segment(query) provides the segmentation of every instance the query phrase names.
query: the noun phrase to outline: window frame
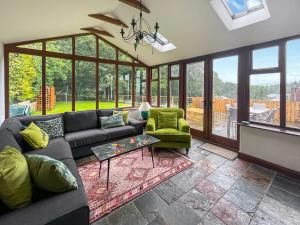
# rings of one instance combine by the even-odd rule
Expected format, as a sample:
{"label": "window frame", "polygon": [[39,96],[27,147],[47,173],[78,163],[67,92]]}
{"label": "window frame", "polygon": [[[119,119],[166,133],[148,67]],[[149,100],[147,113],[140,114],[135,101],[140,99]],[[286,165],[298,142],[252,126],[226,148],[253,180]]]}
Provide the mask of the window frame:
{"label": "window frame", "polygon": [[[4,45],[4,56],[5,78],[5,118],[9,118],[9,58],[9,53],[16,53],[42,57],[42,115],[46,115],[46,95],[45,97],[46,89],[46,58],[49,57],[70,60],[72,63],[72,111],[76,111],[75,103],[76,99],[75,66],[75,61],[81,61],[92,62],[96,63],[96,81],[95,79],[96,105],[95,110],[99,109],[99,64],[112,64],[116,65],[116,82],[115,99],[114,103],[115,107],[118,107],[118,99],[117,95],[118,91],[118,66],[121,65],[130,66],[134,69],[136,67],[142,67],[146,68],[147,74],[146,76],[148,77],[148,71],[149,67],[144,63],[138,59],[132,56],[116,46],[105,39],[94,34],[88,33],[84,33],[80,34],[68,35],[63,36],[34,40],[15,43],[9,44]],[[75,50],[76,46],[76,38],[86,35],[91,35],[95,36],[96,40],[96,53],[95,57],[87,56],[77,55]],[[46,47],[46,43],[57,40],[65,39],[70,38],[72,39],[72,52],[69,54],[64,53],[47,51]],[[100,39],[108,44],[114,47],[116,51],[116,60],[114,60],[99,58],[99,48],[100,50],[99,41]],[[42,43],[42,49],[40,50],[27,48],[17,47],[21,45],[34,44],[36,43]],[[127,55],[131,58],[131,62],[119,61],[118,58],[118,52],[120,51]],[[135,106],[134,102],[134,98],[135,94],[133,89],[133,93],[132,104],[131,108]],[[133,76],[132,83],[133,81],[132,88],[134,89],[135,76]]]}

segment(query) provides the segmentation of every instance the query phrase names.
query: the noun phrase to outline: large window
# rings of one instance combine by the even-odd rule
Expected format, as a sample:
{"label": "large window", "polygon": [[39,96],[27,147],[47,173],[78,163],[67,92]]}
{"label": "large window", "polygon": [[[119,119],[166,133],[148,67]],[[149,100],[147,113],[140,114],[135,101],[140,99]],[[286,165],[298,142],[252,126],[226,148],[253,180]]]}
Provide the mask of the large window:
{"label": "large window", "polygon": [[57,58],[53,58],[47,57],[46,60],[46,106],[47,114],[51,114],[62,113],[68,111],[72,111],[72,64],[70,60],[68,60]]}
{"label": "large window", "polygon": [[[280,88],[281,82],[280,83],[281,75],[279,72],[271,72],[274,68],[279,70],[279,46],[273,46],[269,47],[255,50],[252,53],[252,72],[250,75],[250,79],[249,112],[249,120],[253,122],[275,125],[280,125],[280,110],[281,104],[280,100],[281,92]],[[266,73],[261,73],[260,70],[266,71]]]}
{"label": "large window", "polygon": [[136,67],[135,70],[135,104],[136,106],[141,104],[141,103],[146,101],[146,95],[147,97],[146,90],[146,86],[147,76],[146,68],[142,67]]}
{"label": "large window", "polygon": [[10,53],[9,57],[9,110],[10,116],[37,115],[41,115],[42,113],[42,62],[42,58],[39,56],[35,56],[22,54],[18,54]]}
{"label": "large window", "polygon": [[174,65],[172,65],[171,68],[169,80],[169,106],[172,107],[179,107],[180,99],[179,92],[180,87],[179,85],[180,69],[180,65],[178,64]]}
{"label": "large window", "polygon": [[164,65],[159,67],[159,76],[160,94],[160,107],[167,107],[168,93],[168,65]]}
{"label": "large window", "polygon": [[204,62],[195,62],[197,63],[193,63],[187,64],[186,71],[186,107],[187,119],[191,127],[198,130],[203,131],[204,115]]}
{"label": "large window", "polygon": [[100,65],[99,63],[99,101],[100,99],[99,108],[102,109],[106,109],[106,108],[110,109],[115,107],[115,103],[116,77],[116,65],[114,64],[105,64],[101,63]]}
{"label": "large window", "polygon": [[[107,41],[93,34],[86,34],[82,35],[77,35],[47,39],[25,44],[10,44],[9,52],[8,75],[8,93],[5,100],[10,103],[6,108],[6,116],[36,115],[62,113],[68,111],[77,110],[75,111],[90,110],[101,108],[130,107],[134,104],[138,105],[143,101],[148,101],[146,92],[147,68],[136,59],[133,58]],[[117,60],[117,52],[119,52],[119,60]],[[133,67],[136,71],[133,75]]]}
{"label": "large window", "polygon": [[232,56],[213,60],[213,87],[212,122],[212,133],[216,135],[228,138],[235,139],[237,138],[237,114],[238,108],[237,103],[238,91],[238,56]]}
{"label": "large window", "polygon": [[300,39],[287,42],[286,49],[286,99],[287,97],[286,104],[286,126],[300,129]]}
{"label": "large window", "polygon": [[75,67],[76,69],[76,73],[75,79],[76,83],[75,87],[76,93],[76,111],[91,110],[96,109],[96,63],[92,62],[84,61],[76,61]]}
{"label": "large window", "polygon": [[158,106],[158,70],[159,69],[156,68],[152,69],[151,84],[151,102],[152,106]]}
{"label": "large window", "polygon": [[118,100],[119,104],[118,107],[131,107],[132,105],[132,67],[130,66],[125,66],[121,65],[123,66],[119,66],[118,72],[119,70],[118,79]]}

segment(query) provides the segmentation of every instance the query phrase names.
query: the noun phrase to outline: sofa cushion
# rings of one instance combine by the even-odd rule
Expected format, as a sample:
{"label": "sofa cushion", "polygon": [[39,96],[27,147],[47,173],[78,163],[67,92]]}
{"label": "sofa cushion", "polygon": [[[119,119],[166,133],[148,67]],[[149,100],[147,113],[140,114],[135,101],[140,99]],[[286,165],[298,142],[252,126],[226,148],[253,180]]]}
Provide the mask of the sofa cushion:
{"label": "sofa cushion", "polygon": [[147,131],[147,135],[148,134],[157,138],[162,141],[171,142],[180,142],[189,143],[191,140],[191,136],[189,133],[181,132],[180,131],[176,129],[169,128],[167,129],[158,129],[155,131]]}
{"label": "sofa cushion", "polygon": [[106,135],[108,139],[112,139],[124,137],[134,135],[136,134],[135,128],[131,126],[121,126],[123,127],[118,127],[105,129],[101,129]]}
{"label": "sofa cushion", "polygon": [[0,152],[5,146],[9,146],[14,148],[20,151],[20,152],[22,151],[19,145],[15,139],[13,135],[9,130],[5,128],[1,128],[0,131]]}
{"label": "sofa cushion", "polygon": [[13,134],[18,133],[23,129],[23,125],[22,124],[17,118],[13,117],[12,117],[10,118],[9,118],[3,121],[2,126],[1,124],[1,129],[4,128],[8,129],[9,131],[13,133]]}
{"label": "sofa cushion", "polygon": [[74,159],[73,158],[70,146],[68,142],[62,137],[57,137],[59,138],[54,138],[50,140],[48,146],[44,149],[37,151],[35,150],[26,152],[26,154],[32,154],[49,156],[50,157],[57,160],[72,159]]}
{"label": "sofa cushion", "polygon": [[70,171],[66,165],[62,162],[49,157],[40,155],[29,154],[25,156],[28,163],[28,167],[32,178],[35,184],[40,188],[47,191],[52,192],[64,192],[70,190],[78,189],[77,180]]}
{"label": "sofa cushion", "polygon": [[106,135],[102,130],[96,129],[88,129],[90,130],[76,131],[78,132],[67,133],[65,134],[65,138],[69,143],[72,149],[73,148],[80,147],[82,146],[91,144],[101,142],[106,140]]}
{"label": "sofa cushion", "polygon": [[24,126],[28,126],[32,123],[30,122],[41,121],[45,121],[54,119],[59,118],[63,118],[63,114],[54,114],[52,115],[35,116],[31,116],[19,117],[18,119]]}
{"label": "sofa cushion", "polygon": [[37,126],[32,122],[27,128],[20,132],[20,133],[27,143],[34,149],[43,149],[43,148],[47,147],[49,141],[49,137],[47,133],[46,133]]}
{"label": "sofa cushion", "polygon": [[97,110],[98,117],[108,117],[113,115],[113,111],[115,110],[112,109],[101,109]]}
{"label": "sofa cushion", "polygon": [[27,205],[31,202],[32,196],[32,191],[30,175],[25,157],[17,149],[7,146],[0,152],[0,198],[9,208],[13,209],[23,207]]}
{"label": "sofa cushion", "polygon": [[57,119],[53,119],[45,121],[36,121],[35,124],[45,132],[47,133],[50,139],[54,138],[55,137],[60,137],[64,136],[64,132],[63,127],[62,118],[55,118]]}
{"label": "sofa cushion", "polygon": [[[88,225],[88,214],[89,210],[86,196],[85,191],[76,167],[75,161],[71,159],[67,159],[62,161],[69,169],[73,175],[77,178],[78,189],[58,194],[52,195],[49,197],[29,205],[29,206],[16,210],[10,212],[0,217],[0,224],[18,225],[22,224],[27,225],[31,225],[52,224],[51,221],[54,224],[71,224],[73,225],[84,224]],[[73,220],[67,221],[59,221],[62,223],[57,223],[53,222],[62,218],[67,215],[69,215],[77,210],[81,210],[84,212],[82,216],[83,220],[77,217]],[[85,223],[81,222],[85,220]]]}
{"label": "sofa cushion", "polygon": [[125,125],[123,118],[123,116],[119,114],[118,115],[114,115],[109,117],[100,117],[101,125],[102,128],[104,129],[123,126]]}
{"label": "sofa cushion", "polygon": [[64,128],[66,133],[74,132],[79,131],[86,130],[90,129],[97,128],[98,124],[98,119],[96,110],[91,110],[87,111],[73,112],[68,112],[64,113]]}

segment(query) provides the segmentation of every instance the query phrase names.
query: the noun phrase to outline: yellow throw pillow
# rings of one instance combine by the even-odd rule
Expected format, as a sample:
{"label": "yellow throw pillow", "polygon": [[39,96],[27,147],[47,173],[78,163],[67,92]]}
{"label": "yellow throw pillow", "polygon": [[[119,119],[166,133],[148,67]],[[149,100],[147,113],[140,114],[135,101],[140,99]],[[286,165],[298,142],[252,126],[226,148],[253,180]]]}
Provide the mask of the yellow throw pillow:
{"label": "yellow throw pillow", "polygon": [[31,202],[32,196],[32,189],[29,170],[25,157],[16,149],[7,145],[0,153],[0,198],[10,209],[19,208],[27,205]]}
{"label": "yellow throw pillow", "polygon": [[49,138],[47,133],[46,133],[37,126],[32,122],[27,128],[22,131],[20,131],[20,133],[25,140],[32,148],[37,149],[42,149],[48,146],[48,144]]}
{"label": "yellow throw pillow", "polygon": [[118,115],[119,114],[123,116],[123,120],[125,125],[129,124],[128,123],[128,119],[129,111],[113,111],[113,115]]}

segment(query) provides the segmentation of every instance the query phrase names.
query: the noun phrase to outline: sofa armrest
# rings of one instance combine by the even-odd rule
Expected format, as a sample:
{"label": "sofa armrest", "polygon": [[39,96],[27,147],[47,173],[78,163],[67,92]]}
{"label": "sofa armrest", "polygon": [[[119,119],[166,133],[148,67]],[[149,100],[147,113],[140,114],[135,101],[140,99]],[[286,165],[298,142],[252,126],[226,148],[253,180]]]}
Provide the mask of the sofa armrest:
{"label": "sofa armrest", "polygon": [[180,118],[178,121],[178,123],[179,131],[187,133],[190,133],[190,127],[188,123],[184,118]]}
{"label": "sofa armrest", "polygon": [[155,131],[156,129],[155,122],[154,118],[149,118],[147,122],[146,129],[146,131]]}
{"label": "sofa armrest", "polygon": [[136,134],[143,134],[143,127],[144,123],[141,121],[131,118],[130,119],[129,117],[128,122],[129,125],[134,127],[136,131]]}

